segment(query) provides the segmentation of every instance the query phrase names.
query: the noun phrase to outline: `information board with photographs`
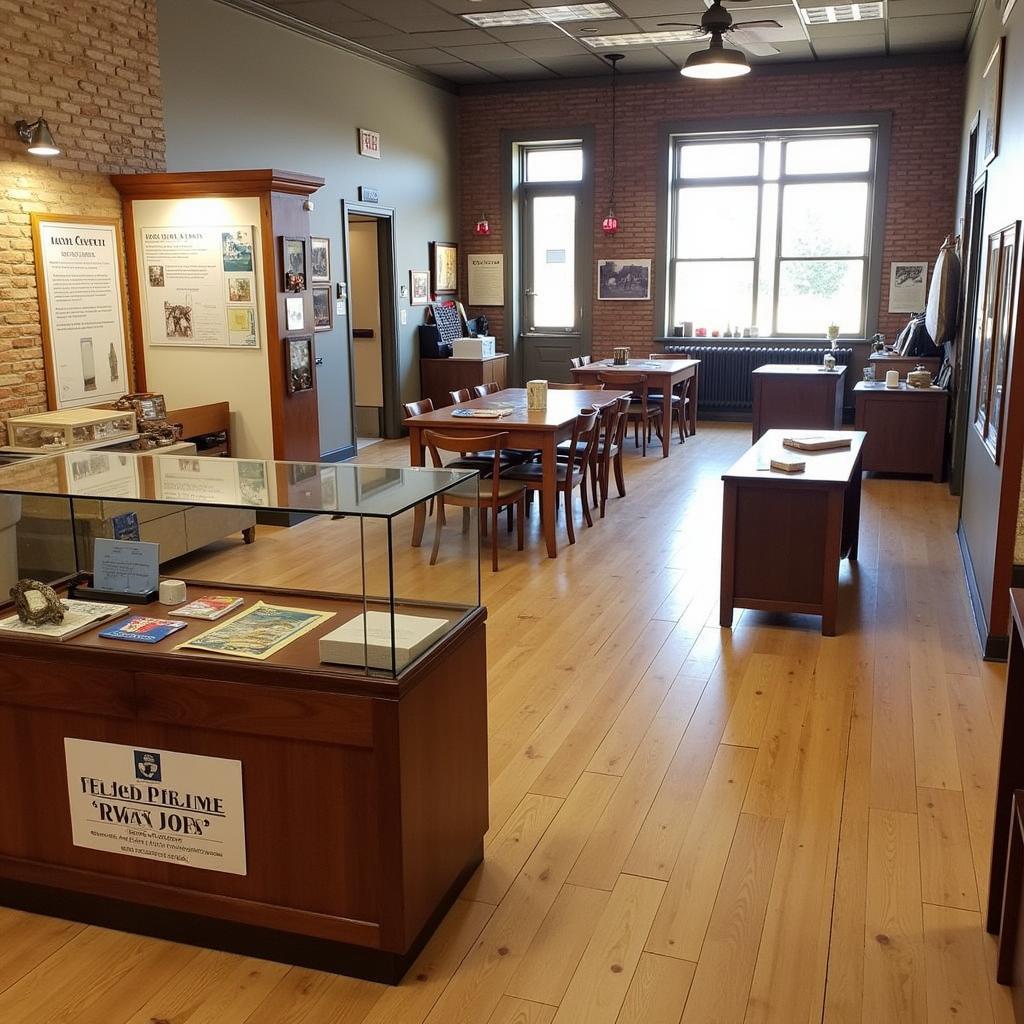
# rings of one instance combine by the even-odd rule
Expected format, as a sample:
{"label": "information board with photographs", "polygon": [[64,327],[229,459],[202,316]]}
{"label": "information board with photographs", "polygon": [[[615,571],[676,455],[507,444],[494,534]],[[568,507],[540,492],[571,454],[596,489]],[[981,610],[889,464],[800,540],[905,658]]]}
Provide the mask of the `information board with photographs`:
{"label": "information board with photographs", "polygon": [[141,281],[148,340],[151,346],[192,347],[260,348],[260,333],[258,328],[256,255],[254,251],[254,229],[250,226],[178,225],[140,228]]}

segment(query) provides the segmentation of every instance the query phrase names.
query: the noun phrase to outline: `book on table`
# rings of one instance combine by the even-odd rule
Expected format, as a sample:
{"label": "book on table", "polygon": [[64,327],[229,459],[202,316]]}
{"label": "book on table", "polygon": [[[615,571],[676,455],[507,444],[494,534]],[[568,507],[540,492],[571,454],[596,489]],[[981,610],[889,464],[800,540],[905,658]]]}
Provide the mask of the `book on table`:
{"label": "book on table", "polygon": [[37,625],[21,622],[16,614],[0,620],[0,633],[28,638],[37,638],[62,641],[75,637],[88,630],[123,614],[130,608],[126,605],[67,599],[61,601],[65,611],[64,618],[61,623],[48,623]]}
{"label": "book on table", "polygon": [[196,599],[189,603],[170,612],[169,615],[207,620],[217,620],[227,613],[243,604],[243,599],[220,595],[212,595]]}
{"label": "book on table", "polygon": [[449,620],[416,615],[394,614],[394,637],[391,628],[391,616],[386,612],[369,611],[354,618],[320,638],[320,657],[323,662],[337,664],[367,666],[371,668],[388,669],[392,667],[392,647],[394,648],[395,668],[404,667],[426,650],[434,640],[444,634],[449,626]]}
{"label": "book on table", "polygon": [[806,468],[806,463],[802,460],[792,459],[779,456],[772,458],[770,462],[771,469],[787,473],[794,474],[804,472]]}
{"label": "book on table", "polygon": [[847,449],[851,448],[851,438],[847,436],[826,434],[802,434],[784,438],[782,442],[784,447],[803,451],[823,451]]}

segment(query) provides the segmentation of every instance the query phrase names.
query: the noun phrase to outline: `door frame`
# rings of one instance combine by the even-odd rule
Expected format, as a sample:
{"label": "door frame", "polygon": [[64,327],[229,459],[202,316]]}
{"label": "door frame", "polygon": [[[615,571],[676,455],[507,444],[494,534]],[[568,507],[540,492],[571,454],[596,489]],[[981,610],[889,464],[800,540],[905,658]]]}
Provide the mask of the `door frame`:
{"label": "door frame", "polygon": [[398,333],[399,315],[396,251],[397,241],[395,208],[341,199],[341,218],[342,278],[346,286],[346,329],[349,359],[350,415],[353,445],[358,450],[356,423],[354,340],[353,333],[349,219],[351,215],[374,217],[377,228],[380,296],[383,397],[382,437],[397,438],[401,433]]}

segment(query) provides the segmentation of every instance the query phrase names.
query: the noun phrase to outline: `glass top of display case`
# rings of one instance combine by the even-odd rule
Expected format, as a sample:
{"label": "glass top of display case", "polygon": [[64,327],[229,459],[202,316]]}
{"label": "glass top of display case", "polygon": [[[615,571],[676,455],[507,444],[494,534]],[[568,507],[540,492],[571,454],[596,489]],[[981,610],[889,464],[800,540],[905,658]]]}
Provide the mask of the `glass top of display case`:
{"label": "glass top of display case", "polygon": [[392,518],[442,492],[477,477],[476,471],[468,470],[294,462],[87,450],[27,459],[0,466],[0,494],[10,494],[182,504],[299,513],[324,513],[376,518]]}

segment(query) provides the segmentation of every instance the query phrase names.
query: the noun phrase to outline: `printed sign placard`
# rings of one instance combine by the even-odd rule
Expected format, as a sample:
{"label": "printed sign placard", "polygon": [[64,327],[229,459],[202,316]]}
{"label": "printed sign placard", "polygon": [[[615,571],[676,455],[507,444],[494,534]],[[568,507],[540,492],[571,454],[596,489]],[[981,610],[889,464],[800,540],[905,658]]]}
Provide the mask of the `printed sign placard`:
{"label": "printed sign placard", "polygon": [[381,159],[381,136],[379,132],[367,129],[359,128],[359,155],[376,159]]}
{"label": "printed sign placard", "polygon": [[171,751],[70,738],[64,738],[72,839],[76,846],[202,869],[241,875],[247,874],[241,761]]}

